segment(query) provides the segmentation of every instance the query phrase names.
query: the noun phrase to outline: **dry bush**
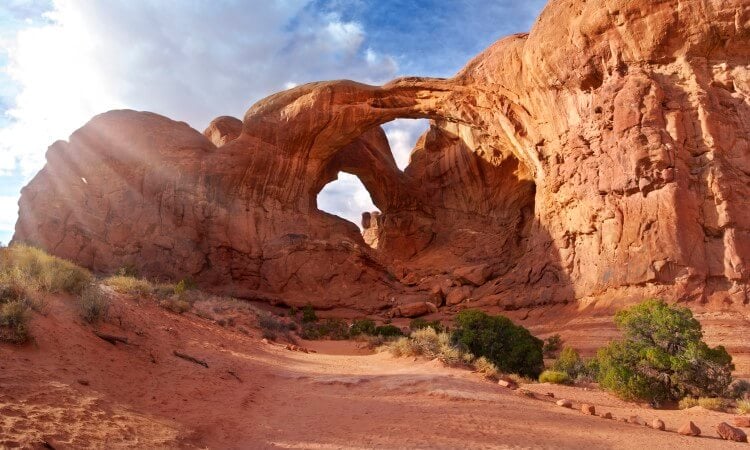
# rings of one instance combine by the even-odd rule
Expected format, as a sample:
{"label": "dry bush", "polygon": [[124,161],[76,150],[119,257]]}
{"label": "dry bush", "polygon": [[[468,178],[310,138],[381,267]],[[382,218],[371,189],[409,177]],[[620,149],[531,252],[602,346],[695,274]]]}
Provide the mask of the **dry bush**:
{"label": "dry bush", "polygon": [[451,335],[447,333],[438,333],[431,327],[427,327],[416,330],[408,337],[403,337],[391,342],[385,346],[395,357],[410,356],[423,356],[430,359],[437,358],[449,365],[455,365],[466,362],[466,353],[451,343]]}
{"label": "dry bush", "polygon": [[94,280],[90,272],[66,260],[52,256],[39,249],[24,245],[15,245],[3,250],[2,267],[2,272],[14,271],[16,281],[24,283],[26,291],[40,291],[52,293],[66,292],[75,295],[79,294]]}
{"label": "dry bush", "polygon": [[151,294],[154,292],[154,286],[149,281],[131,276],[121,275],[117,275],[106,278],[102,283],[110,287],[111,287],[116,291],[120,293],[136,296],[143,296]]}
{"label": "dry bush", "polygon": [[0,341],[8,342],[18,344],[26,342],[29,338],[28,325],[28,305],[22,300],[12,300],[0,304]]}
{"label": "dry bush", "polygon": [[485,357],[481,357],[476,359],[473,363],[474,368],[487,379],[497,380],[500,374],[499,369],[490,361]]}
{"label": "dry bush", "polygon": [[159,302],[159,306],[177,314],[182,314],[191,310],[192,305],[189,301],[178,298],[175,296],[168,298],[164,299]]}
{"label": "dry bush", "polygon": [[746,414],[750,413],[750,400],[739,400],[738,402],[737,400],[737,405],[736,409],[738,414]]}
{"label": "dry bush", "polygon": [[283,321],[278,317],[273,314],[266,312],[260,312],[258,315],[258,325],[262,332],[263,337],[270,340],[276,340],[279,334],[283,335],[287,340],[291,340],[291,337],[289,333],[292,325],[296,325],[292,323],[287,323]]}
{"label": "dry bush", "polygon": [[679,401],[678,405],[680,409],[688,409],[696,406],[700,406],[705,409],[715,411],[723,411],[727,408],[727,404],[726,400],[721,398],[703,397],[698,398],[686,397]]}
{"label": "dry bush", "polygon": [[83,289],[78,299],[78,304],[80,316],[88,323],[94,323],[100,320],[106,320],[110,305],[110,300],[98,285],[92,284]]}

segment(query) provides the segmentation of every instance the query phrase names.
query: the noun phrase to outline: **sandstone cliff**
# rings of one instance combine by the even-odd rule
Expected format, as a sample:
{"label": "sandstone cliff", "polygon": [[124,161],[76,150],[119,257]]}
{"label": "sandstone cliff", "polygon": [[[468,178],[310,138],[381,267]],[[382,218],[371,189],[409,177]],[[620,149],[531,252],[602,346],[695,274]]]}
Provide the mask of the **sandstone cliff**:
{"label": "sandstone cliff", "polygon": [[[574,301],[627,301],[655,294],[674,300],[747,303],[750,295],[750,8],[744,0],[551,0],[528,34],[510,36],[495,43],[451,79],[404,78],[377,88],[348,81],[312,83],[270,96],[251,107],[243,119],[216,118],[204,133],[152,113],[116,110],[96,117],[68,139],[51,145],[45,167],[23,191],[14,241],[27,241],[103,273],[131,264],[150,277],[193,278],[204,286],[233,295],[321,307],[349,307],[372,312],[425,301],[451,309],[467,304],[508,309]],[[360,177],[382,213],[367,236],[368,246],[354,225],[316,209],[316,195],[341,170]],[[404,173],[397,168],[380,125],[397,118],[430,118],[433,125],[418,143]]]}

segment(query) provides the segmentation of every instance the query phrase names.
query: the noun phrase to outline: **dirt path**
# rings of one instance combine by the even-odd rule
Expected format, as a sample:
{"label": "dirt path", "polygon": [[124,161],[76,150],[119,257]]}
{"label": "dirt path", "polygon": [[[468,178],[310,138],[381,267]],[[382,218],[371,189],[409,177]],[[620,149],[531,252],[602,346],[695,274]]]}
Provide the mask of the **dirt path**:
{"label": "dirt path", "polygon": [[[716,436],[712,426],[732,416],[702,411],[652,411],[624,403],[600,392],[555,386],[530,385],[538,394],[535,400],[490,383],[465,370],[445,368],[438,362],[393,358],[384,353],[364,355],[350,343],[311,343],[320,353],[305,353],[286,350],[282,346],[263,343],[255,330],[247,334],[189,314],[176,316],[147,302],[121,299],[104,331],[126,335],[132,345],[112,345],[94,336],[90,327],[76,320],[69,299],[53,298],[47,316],[35,318],[32,330],[38,342],[23,348],[0,345],[0,447],[32,447],[45,442],[54,448],[311,448],[315,449],[360,448],[739,448],[748,444],[732,444],[713,438],[691,438],[612,420],[608,420],[555,406],[546,392],[596,404],[599,412],[612,412],[617,418],[636,414],[648,420],[658,415],[672,430],[689,418],[696,421],[706,435]],[[175,349],[207,361],[208,368],[174,357]]]}

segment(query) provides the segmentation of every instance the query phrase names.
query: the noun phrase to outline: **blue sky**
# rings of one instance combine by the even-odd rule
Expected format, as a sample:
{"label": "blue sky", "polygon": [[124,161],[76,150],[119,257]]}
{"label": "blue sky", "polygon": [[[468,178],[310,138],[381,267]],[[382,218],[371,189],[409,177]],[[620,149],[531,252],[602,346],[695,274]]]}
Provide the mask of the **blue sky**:
{"label": "blue sky", "polygon": [[[9,242],[16,218],[19,189],[43,166],[46,147],[56,140],[66,138],[95,114],[117,108],[148,110],[187,122],[200,131],[215,116],[227,114],[240,117],[252,103],[272,93],[302,83],[324,79],[352,79],[376,85],[400,75],[450,77],[472,57],[502,36],[527,30],[546,2],[539,0],[526,1],[432,0],[425,1],[389,0],[190,0],[2,0],[0,7],[0,242]],[[319,198],[319,207],[356,222],[362,210],[373,209],[368,194],[354,177],[342,174],[339,181],[326,188]],[[395,121],[385,127],[400,166],[406,165],[410,148],[427,125],[424,121]]]}

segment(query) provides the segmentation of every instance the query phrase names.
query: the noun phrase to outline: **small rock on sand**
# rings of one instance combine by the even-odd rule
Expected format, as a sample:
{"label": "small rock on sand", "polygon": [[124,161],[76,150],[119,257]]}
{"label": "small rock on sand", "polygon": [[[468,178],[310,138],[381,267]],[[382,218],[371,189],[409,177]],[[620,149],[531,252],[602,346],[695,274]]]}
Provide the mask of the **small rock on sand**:
{"label": "small rock on sand", "polygon": [[581,406],[581,412],[587,415],[595,415],[595,405],[583,404]]}
{"label": "small rock on sand", "polygon": [[511,380],[500,379],[498,382],[498,385],[511,389],[515,389],[517,388],[517,384]]}
{"label": "small rock on sand", "polygon": [[717,432],[722,439],[727,440],[738,442],[747,442],[747,436],[744,431],[737,428],[733,427],[726,423],[722,421],[717,427]]}
{"label": "small rock on sand", "polygon": [[567,408],[572,408],[572,402],[569,400],[565,399],[561,399],[556,402],[557,406],[559,406]]}
{"label": "small rock on sand", "polygon": [[688,422],[684,424],[678,429],[678,433],[682,435],[691,436],[700,436],[701,432],[700,428],[697,427],[692,421],[688,421]]}
{"label": "small rock on sand", "polygon": [[601,417],[605,419],[612,419],[613,417],[611,413],[609,412],[605,412]]}
{"label": "small rock on sand", "polygon": [[657,418],[652,421],[651,427],[657,430],[661,430],[661,431],[665,430],[665,423],[661,420]]}
{"label": "small rock on sand", "polygon": [[640,424],[640,421],[638,416],[629,416],[628,418],[628,422],[632,424]]}

